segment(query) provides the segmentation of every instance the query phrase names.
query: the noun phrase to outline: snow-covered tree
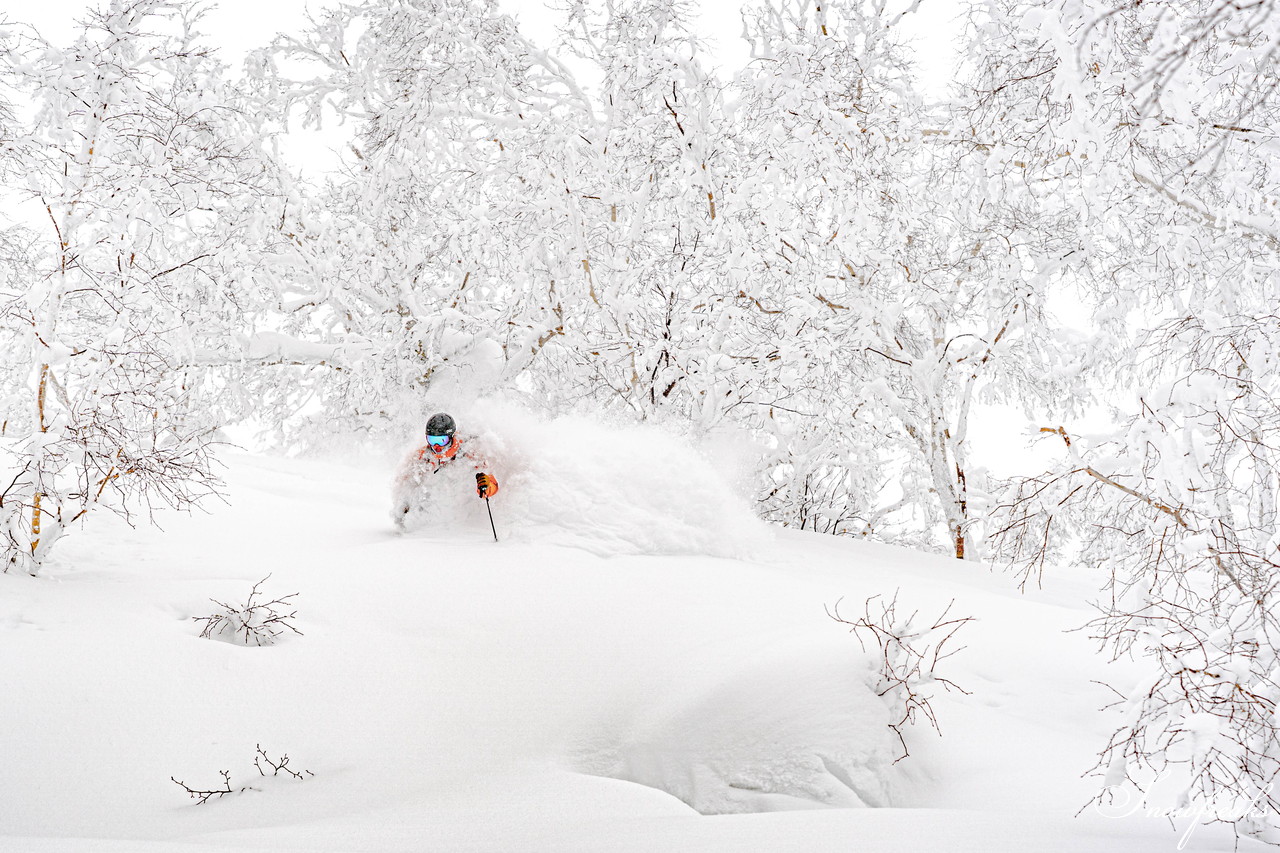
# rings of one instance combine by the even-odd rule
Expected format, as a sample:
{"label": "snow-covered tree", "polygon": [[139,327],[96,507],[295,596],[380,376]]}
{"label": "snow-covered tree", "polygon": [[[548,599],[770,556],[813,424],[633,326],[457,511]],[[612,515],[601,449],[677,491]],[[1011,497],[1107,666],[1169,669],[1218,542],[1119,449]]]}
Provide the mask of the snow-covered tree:
{"label": "snow-covered tree", "polygon": [[739,79],[746,157],[731,200],[751,207],[742,244],[754,250],[752,275],[744,295],[788,319],[773,321],[767,335],[804,368],[779,383],[804,403],[773,417],[781,485],[770,497],[806,515],[811,494],[830,494],[824,515],[860,519],[846,530],[885,534],[897,526],[896,539],[975,559],[980,552],[982,473],[968,449],[969,417],[981,399],[1053,396],[1059,388],[1043,365],[1060,359],[1046,320],[1046,293],[1057,268],[1054,247],[1042,230],[1044,216],[1023,216],[1039,202],[1020,174],[1012,179],[987,145],[975,143],[965,110],[927,111],[916,94],[909,56],[895,28],[901,16],[876,3],[820,4],[793,2],[756,8],[747,27],[758,57]]}
{"label": "snow-covered tree", "polygon": [[1059,469],[1019,483],[1001,512],[1001,540],[1013,557],[1040,565],[1064,520],[1081,531],[1084,558],[1108,570],[1113,594],[1095,624],[1099,638],[1117,654],[1141,654],[1153,662],[1151,679],[1124,697],[1126,716],[1099,765],[1111,784],[1127,778],[1143,783],[1175,771],[1187,797],[1221,804],[1227,798],[1259,799],[1260,816],[1230,818],[1245,832],[1265,832],[1280,816],[1270,789],[1280,771],[1280,734],[1276,727],[1278,628],[1272,614],[1280,557],[1274,509],[1280,484],[1276,476],[1275,305],[1280,294],[1274,129],[1280,106],[1275,60],[1280,24],[1271,2],[995,6],[989,17],[988,101],[1006,120],[1002,144],[1027,164],[1070,163],[1076,245],[1066,265],[1094,313],[1098,357],[1086,366],[1120,425],[1109,434],[1083,439],[1069,425],[1045,427],[1065,444]]}
{"label": "snow-covered tree", "polygon": [[321,187],[293,184],[284,216],[294,237],[293,265],[278,278],[282,330],[311,346],[290,345],[306,362],[308,352],[321,355],[332,370],[309,373],[306,381],[321,389],[324,415],[332,423],[365,426],[390,423],[459,383],[475,393],[501,385],[522,371],[568,324],[564,295],[585,272],[574,235],[575,194],[585,191],[560,165],[587,144],[577,132],[590,121],[590,110],[571,76],[557,61],[527,41],[493,3],[480,0],[408,0],[344,5],[329,11],[307,33],[282,39],[258,57],[263,97],[283,104],[285,122],[300,114],[304,123],[334,119],[348,123],[354,136],[348,168]]}
{"label": "snow-covered tree", "polygon": [[591,397],[606,408],[621,403],[635,418],[678,418],[709,429],[750,395],[752,382],[742,364],[754,353],[744,354],[732,297],[735,276],[731,268],[732,217],[724,208],[721,185],[734,146],[719,82],[707,68],[700,41],[690,31],[693,6],[683,0],[634,0],[597,5],[579,1],[570,7],[568,44],[600,77],[596,126],[581,130],[591,145],[576,167],[589,192],[579,194],[575,245],[588,281],[580,303],[587,314],[576,339],[566,338],[557,349],[576,364]]}
{"label": "snow-covered tree", "polygon": [[884,518],[913,500],[885,493],[897,473],[890,464],[895,437],[863,409],[863,392],[870,380],[854,337],[861,323],[875,311],[865,298],[854,265],[872,267],[892,253],[880,240],[890,230],[899,239],[901,208],[894,206],[912,146],[901,138],[914,102],[902,47],[869,3],[839,5],[788,2],[758,4],[743,13],[754,59],[735,80],[733,113],[738,130],[737,153],[725,204],[737,227],[737,301],[748,337],[764,345],[751,353],[769,386],[757,399],[768,406],[749,413],[771,446],[761,486],[765,515],[779,522],[825,531],[885,535]]}
{"label": "snow-covered tree", "polygon": [[[0,440],[8,437],[11,424],[15,430],[21,429],[21,419],[9,413],[25,411],[29,401],[21,386],[26,366],[22,356],[14,357],[26,348],[25,332],[11,313],[18,304],[22,289],[33,273],[25,247],[31,241],[19,223],[4,214],[0,214],[0,413]],[[30,158],[25,141],[18,132],[14,102],[17,98],[13,88],[14,80],[0,74],[0,184],[7,184],[22,172],[23,164]],[[0,19],[0,57],[10,57],[26,46],[27,39],[8,27]],[[0,507],[6,498],[7,492],[0,492]]]}
{"label": "snow-covered tree", "polygon": [[28,198],[24,208],[41,230],[19,279],[8,280],[3,315],[6,335],[22,337],[4,376],[23,382],[25,409],[7,413],[3,543],[5,565],[34,572],[69,525],[102,505],[127,515],[158,502],[184,507],[218,488],[209,452],[218,423],[214,388],[200,364],[238,357],[237,335],[252,296],[250,236],[256,231],[252,210],[266,178],[253,125],[236,109],[220,63],[199,39],[197,4],[175,0],[115,0],[89,16],[74,44],[64,49],[36,42],[4,55],[4,76],[31,100],[30,114],[19,116],[19,130],[28,143],[17,190]]}

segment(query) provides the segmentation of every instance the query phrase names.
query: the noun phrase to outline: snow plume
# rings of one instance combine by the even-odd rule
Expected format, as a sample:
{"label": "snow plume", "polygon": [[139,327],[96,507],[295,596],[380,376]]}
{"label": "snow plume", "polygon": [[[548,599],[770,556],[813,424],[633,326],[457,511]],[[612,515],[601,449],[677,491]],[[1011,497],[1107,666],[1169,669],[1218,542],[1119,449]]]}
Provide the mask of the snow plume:
{"label": "snow plume", "polygon": [[747,501],[735,490],[732,473],[678,433],[654,426],[619,426],[574,416],[545,420],[505,404],[486,402],[455,412],[460,432],[477,434],[477,447],[502,487],[491,503],[502,536],[525,541],[542,540],[579,547],[602,556],[629,554],[701,554],[726,557],[743,556],[768,535],[768,527],[754,516]]}

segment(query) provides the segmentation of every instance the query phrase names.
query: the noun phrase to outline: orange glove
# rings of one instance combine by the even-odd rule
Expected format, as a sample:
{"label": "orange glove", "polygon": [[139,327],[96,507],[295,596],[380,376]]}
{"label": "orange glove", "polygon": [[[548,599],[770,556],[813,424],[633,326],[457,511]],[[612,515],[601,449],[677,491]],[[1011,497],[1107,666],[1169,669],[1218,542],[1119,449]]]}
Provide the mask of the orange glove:
{"label": "orange glove", "polygon": [[477,493],[479,497],[486,498],[491,497],[499,491],[499,487],[495,478],[485,473],[476,473]]}

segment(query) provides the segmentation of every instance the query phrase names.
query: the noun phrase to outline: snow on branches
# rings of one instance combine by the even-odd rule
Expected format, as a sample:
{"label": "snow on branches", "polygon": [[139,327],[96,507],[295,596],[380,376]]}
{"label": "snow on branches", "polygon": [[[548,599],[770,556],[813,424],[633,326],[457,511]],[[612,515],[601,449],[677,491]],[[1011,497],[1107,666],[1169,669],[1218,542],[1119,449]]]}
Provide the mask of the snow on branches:
{"label": "snow on branches", "polygon": [[33,104],[17,126],[25,144],[18,154],[22,185],[17,188],[37,229],[19,286],[5,292],[4,318],[6,400],[25,398],[22,408],[7,415],[3,450],[17,472],[3,493],[3,563],[34,573],[67,527],[101,505],[126,515],[158,502],[183,508],[218,490],[210,452],[219,423],[215,381],[198,364],[197,354],[230,347],[253,299],[251,242],[261,223],[252,216],[267,172],[253,124],[237,107],[220,65],[196,32],[200,16],[193,3],[144,0],[93,13],[71,47],[61,50],[36,39],[2,55],[0,73]]}

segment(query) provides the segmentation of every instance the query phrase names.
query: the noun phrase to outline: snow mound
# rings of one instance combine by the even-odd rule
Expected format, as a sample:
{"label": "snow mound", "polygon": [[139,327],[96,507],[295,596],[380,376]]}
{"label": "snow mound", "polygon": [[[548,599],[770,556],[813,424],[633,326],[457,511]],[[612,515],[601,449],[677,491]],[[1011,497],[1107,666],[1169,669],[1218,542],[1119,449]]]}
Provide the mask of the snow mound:
{"label": "snow mound", "polygon": [[639,721],[612,746],[600,746],[584,760],[582,770],[663,790],[705,815],[829,808],[888,807],[896,742],[890,732],[886,705],[872,690],[870,669],[866,662],[827,647],[804,654],[793,654],[744,668],[710,690],[641,710]]}
{"label": "snow mound", "polygon": [[479,405],[459,419],[459,423],[485,424],[476,444],[500,482],[501,492],[491,501],[500,536],[519,541],[546,541],[578,547],[601,556],[694,554],[741,558],[768,538],[768,530],[710,457],[678,434],[651,426],[612,426],[577,416],[543,421],[521,410],[491,404]]}

